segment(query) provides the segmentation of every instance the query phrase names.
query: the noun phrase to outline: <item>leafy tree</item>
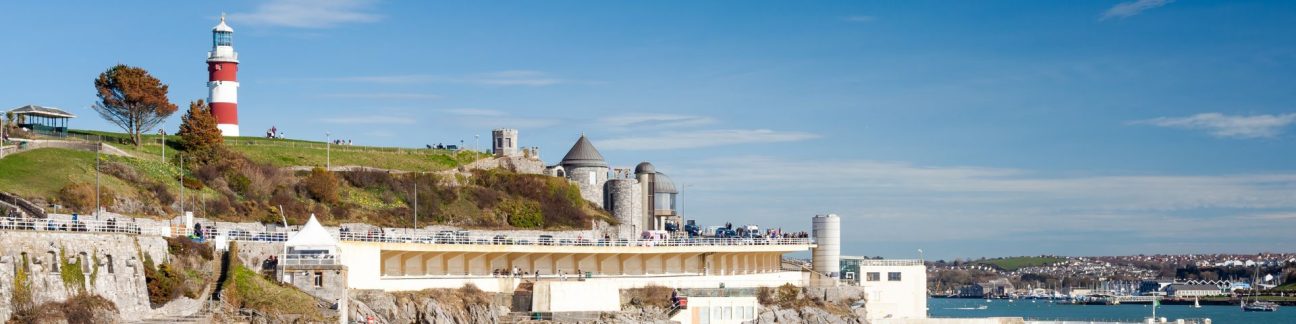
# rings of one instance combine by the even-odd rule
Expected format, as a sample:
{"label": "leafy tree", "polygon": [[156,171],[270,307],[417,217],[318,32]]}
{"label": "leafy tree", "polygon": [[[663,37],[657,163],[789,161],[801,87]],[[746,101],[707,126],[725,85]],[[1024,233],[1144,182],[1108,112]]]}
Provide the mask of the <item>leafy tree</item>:
{"label": "leafy tree", "polygon": [[190,103],[188,111],[182,118],[182,123],[178,133],[182,140],[183,149],[198,163],[204,163],[210,160],[222,152],[223,146],[223,138],[209,107],[203,100],[199,99]]}
{"label": "leafy tree", "polygon": [[138,147],[141,143],[141,134],[152,131],[154,128],[177,110],[177,106],[168,101],[168,86],[152,76],[142,68],[118,64],[101,73],[94,82],[99,100],[94,103],[93,107],[104,119],[117,125],[130,134],[132,143]]}
{"label": "leafy tree", "polygon": [[339,184],[337,178],[333,172],[324,169],[320,167],[315,167],[307,177],[303,181],[306,190],[312,198],[318,201],[331,204],[337,202],[339,198],[338,189]]}

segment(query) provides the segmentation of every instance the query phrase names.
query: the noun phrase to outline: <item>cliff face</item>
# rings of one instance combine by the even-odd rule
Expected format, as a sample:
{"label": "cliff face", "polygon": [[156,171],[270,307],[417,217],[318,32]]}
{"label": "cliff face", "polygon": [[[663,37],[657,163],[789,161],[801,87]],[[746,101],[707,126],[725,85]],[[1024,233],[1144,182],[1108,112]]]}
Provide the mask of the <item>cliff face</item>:
{"label": "cliff face", "polygon": [[371,318],[376,323],[444,323],[448,324],[459,323],[498,323],[508,312],[506,308],[493,302],[481,291],[467,292],[462,289],[432,289],[416,292],[388,292],[365,290],[354,290],[349,293],[349,318],[354,321],[366,321]]}
{"label": "cliff face", "polygon": [[0,237],[0,321],[9,319],[17,307],[40,305],[44,303],[62,302],[80,294],[102,296],[114,304],[124,320],[131,321],[144,318],[152,314],[143,267],[143,257],[147,256],[158,262],[167,259],[167,244],[161,237],[59,232],[25,232],[5,231]]}

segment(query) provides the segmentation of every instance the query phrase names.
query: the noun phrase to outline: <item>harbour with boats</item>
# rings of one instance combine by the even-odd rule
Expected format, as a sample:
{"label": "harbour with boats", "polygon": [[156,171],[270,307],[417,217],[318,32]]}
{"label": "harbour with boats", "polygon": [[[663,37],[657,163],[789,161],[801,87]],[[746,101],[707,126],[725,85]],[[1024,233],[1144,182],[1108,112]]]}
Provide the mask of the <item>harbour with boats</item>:
{"label": "harbour with boats", "polygon": [[[928,300],[929,315],[934,318],[974,318],[997,317],[1020,317],[1033,322],[1135,323],[1144,323],[1153,316],[1153,303],[1125,303],[1114,305],[1095,305],[1071,303],[1064,300],[1038,299],[996,299],[932,298]],[[1238,304],[1228,305],[1202,304],[1196,307],[1190,302],[1186,304],[1161,304],[1155,307],[1155,319],[1166,318],[1168,322],[1173,323],[1181,319],[1186,323],[1227,323],[1296,323],[1296,316],[1288,309],[1272,312],[1252,312],[1242,311]]]}

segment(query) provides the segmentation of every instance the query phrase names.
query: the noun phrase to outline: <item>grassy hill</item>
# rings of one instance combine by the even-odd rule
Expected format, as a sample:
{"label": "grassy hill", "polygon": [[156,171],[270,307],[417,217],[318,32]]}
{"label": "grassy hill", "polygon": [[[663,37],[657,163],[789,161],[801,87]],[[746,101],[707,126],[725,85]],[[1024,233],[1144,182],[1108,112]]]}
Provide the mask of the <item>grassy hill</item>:
{"label": "grassy hill", "polygon": [[[331,145],[325,143],[290,139],[269,139],[258,137],[226,137],[226,146],[231,150],[242,153],[252,160],[280,167],[301,166],[325,166],[330,157],[332,166],[357,165],[385,169],[411,171],[438,171],[456,167],[468,163],[485,154],[479,152],[386,147]],[[115,146],[142,158],[152,157],[160,160],[163,149],[160,135],[143,135],[145,143],[137,148],[128,144],[128,135],[121,133],[79,130],[73,130],[69,132],[78,138],[102,138],[108,141],[117,143]],[[167,150],[168,154],[174,154],[179,148],[179,136],[166,136]]]}
{"label": "grassy hill", "polygon": [[1065,261],[1065,258],[1051,257],[1009,257],[1007,258],[998,258],[975,262],[977,263],[992,266],[1005,271],[1015,271],[1022,268],[1037,266],[1044,266]]}
{"label": "grassy hill", "polygon": [[[278,222],[281,208],[291,223],[302,223],[313,212],[326,224],[357,222],[388,226],[412,226],[416,200],[420,226],[436,223],[469,227],[574,229],[588,227],[592,219],[612,220],[607,213],[581,198],[577,187],[564,179],[499,171],[477,171],[472,174],[450,177],[427,172],[448,169],[474,160],[475,153],[440,150],[333,146],[332,165],[356,165],[412,172],[399,174],[380,171],[328,172],[321,169],[307,172],[285,170],[285,166],[323,166],[326,153],[322,142],[252,138],[227,138],[228,157],[207,164],[178,167],[176,138],[169,135],[166,162],[162,157],[161,136],[147,136],[145,146],[114,144],[134,157],[101,156],[103,204],[109,211],[138,216],[171,217],[177,214],[182,172],[187,210],[194,211],[198,216],[231,221]],[[12,192],[29,199],[76,207],[83,213],[94,209],[95,153],[46,147],[0,158],[0,191]],[[111,143],[126,139],[124,134],[100,132],[76,131],[74,137],[102,137]]]}

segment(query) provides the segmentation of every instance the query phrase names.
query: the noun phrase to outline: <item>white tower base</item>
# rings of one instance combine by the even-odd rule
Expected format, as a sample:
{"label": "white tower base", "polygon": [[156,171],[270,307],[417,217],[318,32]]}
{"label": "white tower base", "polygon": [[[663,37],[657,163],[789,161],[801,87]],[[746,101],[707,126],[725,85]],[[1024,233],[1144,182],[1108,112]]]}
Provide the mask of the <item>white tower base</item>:
{"label": "white tower base", "polygon": [[221,132],[222,136],[229,137],[235,137],[240,136],[239,130],[239,126],[236,124],[218,124],[217,127]]}

